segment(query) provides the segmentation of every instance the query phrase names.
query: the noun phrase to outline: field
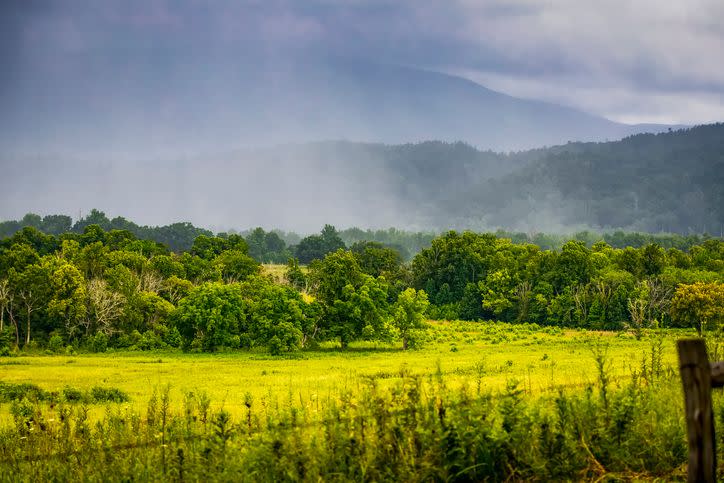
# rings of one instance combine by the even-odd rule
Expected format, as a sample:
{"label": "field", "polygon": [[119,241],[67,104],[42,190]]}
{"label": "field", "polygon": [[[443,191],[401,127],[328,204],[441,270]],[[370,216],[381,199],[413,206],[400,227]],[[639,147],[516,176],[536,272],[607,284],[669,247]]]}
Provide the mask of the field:
{"label": "field", "polygon": [[661,341],[663,364],[674,364],[674,332],[659,332],[639,341],[626,333],[596,332],[489,323],[433,322],[429,341],[419,350],[401,351],[397,345],[358,342],[344,352],[331,344],[287,358],[252,352],[234,352],[211,354],[187,354],[180,352],[123,352],[66,356],[46,355],[25,356],[0,360],[0,380],[11,383],[31,382],[48,391],[62,391],[65,385],[84,390],[97,385],[119,388],[130,396],[132,407],[143,408],[155,389],[159,391],[168,386],[176,399],[189,392],[206,393],[217,407],[223,407],[233,415],[242,413],[244,395],[271,403],[291,400],[300,405],[318,405],[346,390],[356,390],[373,379],[384,387],[393,385],[403,377],[443,375],[449,388],[468,386],[495,392],[503,391],[509,381],[517,381],[526,392],[535,394],[562,386],[583,386],[594,383],[598,377],[595,359],[596,352],[606,351],[612,378],[626,378],[650,356],[652,341]]}
{"label": "field", "polygon": [[[685,475],[686,451],[682,397],[674,353],[674,339],[692,334],[682,331],[650,331],[639,340],[625,333],[594,332],[499,323],[431,322],[425,347],[404,352],[396,345],[357,343],[345,351],[331,345],[285,357],[272,357],[259,351],[191,355],[180,352],[127,352],[63,355],[34,354],[0,359],[0,396],[4,397],[0,432],[0,481],[34,480],[243,481],[451,480],[456,481],[551,479],[680,479]],[[67,399],[70,394],[90,394],[94,387],[117,388],[130,398],[122,403]],[[10,397],[23,382],[36,385],[45,397],[36,400]],[[722,424],[721,398],[716,397],[717,424]]]}
{"label": "field", "polygon": [[[285,357],[272,357],[259,351],[191,355],[180,352],[129,352],[65,355],[27,355],[0,359],[0,396],[5,396],[0,427],[0,481],[51,479],[142,481],[172,480],[267,481],[426,480],[479,481],[485,479],[680,479],[685,473],[686,451],[682,397],[674,353],[674,339],[692,334],[681,331],[650,331],[639,340],[627,334],[492,323],[432,322],[424,348],[404,352],[396,345],[357,343],[345,351],[331,345]],[[69,402],[66,394],[89,394],[95,386],[118,389],[130,397],[125,403]],[[35,384],[46,395],[38,400],[7,397],[22,383]],[[724,413],[717,409],[717,424],[721,424]]]}

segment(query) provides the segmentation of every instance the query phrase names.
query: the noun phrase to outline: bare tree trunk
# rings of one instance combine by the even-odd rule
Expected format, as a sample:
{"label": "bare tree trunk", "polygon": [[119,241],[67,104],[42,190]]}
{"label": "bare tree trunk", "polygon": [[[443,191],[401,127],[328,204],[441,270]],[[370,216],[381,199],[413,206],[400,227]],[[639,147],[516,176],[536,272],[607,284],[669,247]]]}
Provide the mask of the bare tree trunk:
{"label": "bare tree trunk", "polygon": [[2,332],[4,328],[4,314],[6,310],[9,311],[10,305],[12,300],[12,296],[10,290],[9,285],[7,280],[1,280],[0,283],[0,332]]}
{"label": "bare tree trunk", "polygon": [[519,322],[527,321],[530,303],[531,288],[532,289],[530,282],[524,281],[517,286],[515,291],[518,298],[519,304],[519,312],[517,318]]}
{"label": "bare tree trunk", "polygon": [[403,350],[407,350],[408,348],[408,338],[405,336],[404,335],[402,340],[403,344]]}
{"label": "bare tree trunk", "polygon": [[25,345],[29,345],[31,337],[30,333],[31,327],[31,314],[32,310],[28,307],[27,314],[27,328]]}

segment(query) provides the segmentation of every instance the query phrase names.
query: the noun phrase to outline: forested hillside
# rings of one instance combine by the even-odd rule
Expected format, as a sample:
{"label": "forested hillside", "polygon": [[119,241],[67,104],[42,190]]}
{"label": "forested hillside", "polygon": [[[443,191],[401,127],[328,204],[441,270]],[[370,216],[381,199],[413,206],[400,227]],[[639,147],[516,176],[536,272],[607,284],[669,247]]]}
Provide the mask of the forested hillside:
{"label": "forested hillside", "polygon": [[[107,212],[123,213],[137,221],[182,219],[206,226],[245,228],[259,226],[309,233],[328,223],[338,226],[381,227],[393,226],[409,231],[443,231],[451,228],[493,231],[499,229],[529,233],[574,233],[582,230],[705,233],[720,236],[724,228],[724,123],[659,134],[640,134],[612,143],[575,143],[514,153],[483,152],[463,143],[426,142],[417,144],[392,145],[328,142],[248,150],[177,160],[130,163],[72,161],[53,157],[25,159],[22,165],[8,162],[0,186],[4,212],[76,213],[78,209],[98,206]],[[38,195],[22,206],[17,204],[29,191]],[[84,180],[82,188],[73,188],[77,180]],[[153,192],[153,202],[145,199]],[[56,170],[62,161],[64,170]]]}
{"label": "forested hillside", "polygon": [[579,225],[604,228],[613,227],[644,231],[708,232],[719,235],[724,227],[724,124],[715,124],[662,134],[641,134],[613,143],[574,143],[541,152],[538,160],[502,178],[471,185],[442,210],[454,215],[462,223],[479,215],[490,225],[510,226],[516,224],[535,226],[537,219],[561,227]]}
{"label": "forested hillside", "polygon": [[565,145],[504,154],[477,150],[463,143],[451,144],[436,142],[394,146],[333,143],[315,145],[316,159],[337,160],[334,164],[345,166],[351,180],[359,180],[371,193],[380,193],[399,214],[403,226],[412,219],[416,225],[440,229],[456,228],[520,230],[526,232],[573,232],[580,228],[608,231],[623,229],[630,231],[722,234],[724,226],[724,124],[714,124],[660,134],[638,134],[619,141],[600,143],[569,143]]}

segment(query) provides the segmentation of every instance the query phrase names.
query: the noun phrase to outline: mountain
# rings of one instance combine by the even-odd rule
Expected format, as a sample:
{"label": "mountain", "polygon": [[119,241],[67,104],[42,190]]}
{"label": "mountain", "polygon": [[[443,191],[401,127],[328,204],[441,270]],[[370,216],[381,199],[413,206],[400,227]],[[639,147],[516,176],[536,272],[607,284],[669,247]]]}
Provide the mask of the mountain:
{"label": "mountain", "polygon": [[435,139],[451,142],[461,140],[483,149],[506,151],[561,144],[570,140],[587,141],[615,140],[637,132],[665,130],[665,126],[629,126],[555,104],[510,97],[459,77],[416,68],[337,58],[274,57],[268,58],[251,55],[232,55],[147,48],[142,50],[118,49],[112,52],[68,54],[57,60],[34,64],[6,80],[0,93],[3,109],[0,115],[0,151],[13,154],[55,153],[69,156],[144,159],[226,151],[234,148],[339,139],[369,142],[400,143]]}
{"label": "mountain", "polygon": [[27,212],[76,214],[93,206],[109,213],[121,213],[143,224],[165,224],[173,220],[184,220],[219,231],[260,226],[310,233],[324,225],[426,229],[469,228],[479,230],[509,229],[530,232],[568,232],[587,229],[721,233],[724,229],[724,124],[714,124],[658,134],[639,134],[613,142],[580,142],[511,153],[484,152],[464,143],[427,142],[401,145],[345,142],[323,142],[241,150],[213,155],[163,161],[127,162],[99,159],[80,160],[60,157],[1,157],[4,176],[0,178],[0,218],[15,219]]}
{"label": "mountain", "polygon": [[724,232],[724,124],[719,123],[664,133],[634,135],[617,142],[599,143],[572,143],[539,152],[537,159],[499,178],[470,183],[460,190],[456,198],[438,207],[438,217],[447,218],[452,224],[502,226],[527,230],[559,230],[565,227],[625,228],[630,230],[710,233],[719,236]]}

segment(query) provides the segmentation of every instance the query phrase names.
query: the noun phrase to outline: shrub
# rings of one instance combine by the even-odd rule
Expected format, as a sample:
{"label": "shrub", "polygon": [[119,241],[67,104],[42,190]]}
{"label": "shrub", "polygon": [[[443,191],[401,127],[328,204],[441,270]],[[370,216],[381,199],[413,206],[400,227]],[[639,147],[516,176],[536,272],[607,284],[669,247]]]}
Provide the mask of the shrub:
{"label": "shrub", "polygon": [[89,338],[88,341],[89,350],[92,352],[99,353],[107,351],[109,339],[107,335],[99,331],[96,335]]}
{"label": "shrub", "polygon": [[83,402],[86,398],[82,391],[76,388],[66,386],[62,391],[63,398],[68,402]]}
{"label": "shrub", "polygon": [[54,353],[60,353],[64,348],[64,343],[63,339],[60,335],[56,334],[51,337],[48,342],[47,346],[50,351]]}
{"label": "shrub", "polygon": [[49,400],[50,394],[35,384],[25,383],[13,384],[15,383],[7,383],[0,381],[0,402],[6,403],[7,402],[18,401],[24,398],[34,401],[38,401]]}
{"label": "shrub", "polygon": [[127,394],[118,388],[95,386],[91,389],[90,394],[92,401],[97,403],[110,402],[119,403],[126,402],[130,399]]}
{"label": "shrub", "polygon": [[182,343],[182,338],[180,333],[176,327],[172,327],[163,335],[163,342],[170,347],[177,348],[181,347]]}
{"label": "shrub", "polygon": [[163,347],[164,343],[159,335],[152,330],[149,330],[143,333],[137,345],[138,348],[142,350],[151,350]]}

